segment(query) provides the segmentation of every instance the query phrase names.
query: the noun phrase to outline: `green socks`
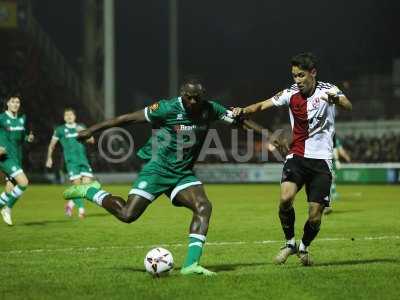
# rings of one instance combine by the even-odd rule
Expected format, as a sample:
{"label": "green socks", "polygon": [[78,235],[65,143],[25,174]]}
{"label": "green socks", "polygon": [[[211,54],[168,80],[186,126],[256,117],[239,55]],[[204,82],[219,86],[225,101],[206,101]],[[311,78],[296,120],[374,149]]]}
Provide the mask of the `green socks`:
{"label": "green socks", "polygon": [[196,234],[190,234],[189,236],[189,240],[188,253],[185,261],[183,267],[187,267],[191,265],[196,262],[199,263],[201,255],[202,255],[203,246],[205,242],[206,238],[204,235]]}

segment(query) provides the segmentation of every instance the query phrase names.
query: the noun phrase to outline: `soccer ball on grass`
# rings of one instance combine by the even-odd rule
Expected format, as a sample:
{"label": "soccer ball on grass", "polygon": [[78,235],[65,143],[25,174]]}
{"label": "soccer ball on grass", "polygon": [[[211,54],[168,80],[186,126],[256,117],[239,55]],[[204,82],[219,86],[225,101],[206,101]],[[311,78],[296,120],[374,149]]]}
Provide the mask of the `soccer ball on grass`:
{"label": "soccer ball on grass", "polygon": [[172,270],[174,265],[173,258],[171,252],[163,248],[159,247],[151,250],[146,254],[144,261],[144,265],[147,272],[154,276],[158,277],[168,275]]}

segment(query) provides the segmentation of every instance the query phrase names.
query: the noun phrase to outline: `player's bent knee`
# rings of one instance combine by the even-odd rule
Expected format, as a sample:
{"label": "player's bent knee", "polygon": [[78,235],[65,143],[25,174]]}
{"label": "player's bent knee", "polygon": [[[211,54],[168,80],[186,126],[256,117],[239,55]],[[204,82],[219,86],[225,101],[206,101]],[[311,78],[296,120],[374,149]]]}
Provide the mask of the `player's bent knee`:
{"label": "player's bent knee", "polygon": [[123,222],[128,224],[132,223],[137,220],[139,216],[133,215],[122,214],[119,219]]}

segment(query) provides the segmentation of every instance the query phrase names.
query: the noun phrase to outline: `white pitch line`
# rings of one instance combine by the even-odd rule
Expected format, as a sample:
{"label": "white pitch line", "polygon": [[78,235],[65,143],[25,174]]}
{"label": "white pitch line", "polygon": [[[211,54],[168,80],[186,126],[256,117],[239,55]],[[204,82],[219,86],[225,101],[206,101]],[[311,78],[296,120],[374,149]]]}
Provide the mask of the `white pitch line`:
{"label": "white pitch line", "polygon": [[[187,247],[187,244],[179,243],[175,243],[173,244],[143,245],[129,246],[117,246],[95,247],[73,248],[75,247],[52,249],[42,249],[20,250],[0,251],[0,255],[28,254],[41,253],[66,252],[74,252],[78,251],[85,252],[93,251],[112,250],[120,250],[143,249],[150,249],[155,247],[176,248],[183,247]],[[331,238],[322,238],[316,240],[319,242],[342,241],[365,241],[388,240],[399,240],[400,236],[376,236],[374,237],[359,237],[351,238],[347,237]],[[209,242],[205,244],[208,246],[224,246],[247,245],[253,245],[279,243],[283,243],[283,240],[266,240],[262,241],[243,241],[221,242]]]}

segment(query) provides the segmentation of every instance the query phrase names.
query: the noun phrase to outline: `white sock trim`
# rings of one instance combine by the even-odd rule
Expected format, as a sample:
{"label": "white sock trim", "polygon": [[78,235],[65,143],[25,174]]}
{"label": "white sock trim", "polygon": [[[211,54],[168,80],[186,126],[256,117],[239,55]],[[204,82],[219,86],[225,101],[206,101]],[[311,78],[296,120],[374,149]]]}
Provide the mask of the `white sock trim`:
{"label": "white sock trim", "polygon": [[203,247],[203,243],[201,242],[192,242],[194,243],[190,243],[189,246],[190,247],[197,246],[202,248]]}
{"label": "white sock trim", "polygon": [[289,245],[294,246],[296,244],[295,239],[295,237],[294,237],[291,239],[286,241],[286,244]]}
{"label": "white sock trim", "polygon": [[206,240],[206,236],[198,234],[197,234],[192,233],[188,235],[190,236],[188,237],[193,238],[200,240],[204,243]]}
{"label": "white sock trim", "polygon": [[21,190],[19,186],[15,186],[13,190],[12,189],[11,194],[14,198],[18,198],[22,196],[20,195],[22,195],[24,191],[22,190]]}
{"label": "white sock trim", "polygon": [[99,191],[93,196],[93,200],[97,205],[102,206],[102,202],[105,197],[111,194],[103,190],[101,190]]}
{"label": "white sock trim", "polygon": [[299,251],[307,251],[307,247],[304,245],[302,241],[301,240],[299,247]]}
{"label": "white sock trim", "polygon": [[23,171],[22,169],[18,169],[18,170],[14,172],[9,176],[13,178],[14,178],[18,175],[24,172]]}
{"label": "white sock trim", "polygon": [[129,195],[133,194],[141,196],[149,200],[149,201],[153,201],[155,198],[155,196],[143,190],[138,189],[134,188],[130,190]]}
{"label": "white sock trim", "polygon": [[202,185],[202,182],[200,181],[193,181],[195,182],[191,182],[181,185],[177,186],[173,189],[171,193],[170,200],[172,201],[179,192],[191,186],[198,185]]}

